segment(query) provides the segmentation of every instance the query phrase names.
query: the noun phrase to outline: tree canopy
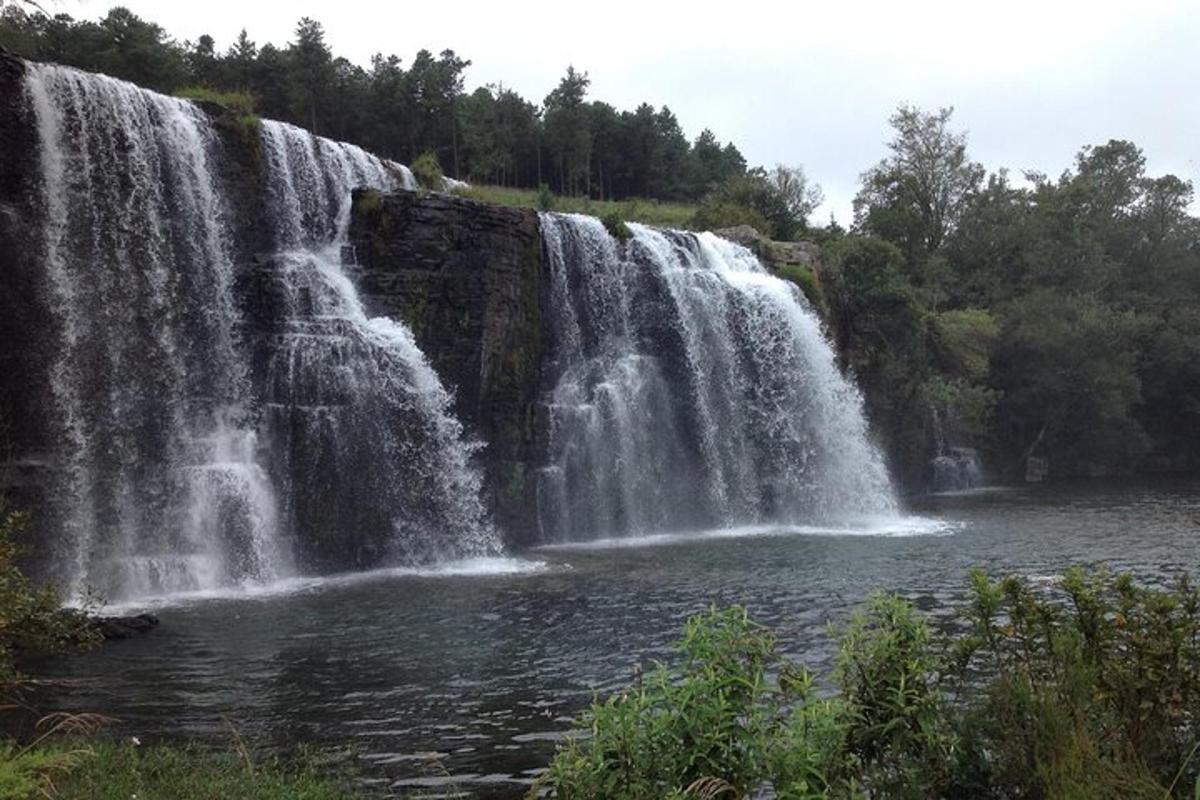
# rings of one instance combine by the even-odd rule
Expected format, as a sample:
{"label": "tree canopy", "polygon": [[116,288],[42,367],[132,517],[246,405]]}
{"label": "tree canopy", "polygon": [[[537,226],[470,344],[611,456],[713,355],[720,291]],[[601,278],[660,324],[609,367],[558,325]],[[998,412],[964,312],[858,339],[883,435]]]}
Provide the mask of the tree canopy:
{"label": "tree canopy", "polygon": [[163,92],[174,93],[190,87],[249,95],[260,115],[297,124],[322,135],[356,143],[379,155],[410,163],[424,153],[432,153],[449,176],[473,182],[532,188],[545,184],[560,194],[618,200],[634,196],[662,200],[697,200],[722,183],[746,174],[746,161],[733,143],[723,143],[708,129],[690,143],[671,109],[643,103],[630,111],[588,98],[589,74],[571,67],[539,105],[500,84],[486,84],[467,94],[464,81],[471,62],[450,49],[418,51],[410,62],[378,52],[365,68],[331,52],[321,23],[305,16],[296,25],[292,40],[283,47],[253,42],[245,30],[223,51],[209,35],[179,43],[162,28],[118,7],[96,23],[11,4],[0,11],[0,45],[31,60],[56,62],[105,73]]}
{"label": "tree canopy", "polygon": [[[1200,221],[1187,213],[1194,193],[1190,182],[1173,175],[1148,176],[1143,152],[1132,142],[1117,140],[1080,149],[1073,166],[1056,179],[1028,172],[1018,184],[1003,170],[989,175],[968,156],[966,132],[953,130],[950,108],[931,113],[902,105],[891,120],[895,133],[886,158],[864,174],[856,203],[855,235],[835,246],[828,281],[847,290],[826,292],[835,302],[834,330],[851,364],[861,372],[874,413],[890,438],[895,459],[902,460],[922,442],[952,441],[985,448],[1001,468],[1017,476],[1028,457],[1046,458],[1058,475],[1118,474],[1148,469],[1196,469],[1200,459]],[[912,472],[931,454],[924,452],[900,468]]]}

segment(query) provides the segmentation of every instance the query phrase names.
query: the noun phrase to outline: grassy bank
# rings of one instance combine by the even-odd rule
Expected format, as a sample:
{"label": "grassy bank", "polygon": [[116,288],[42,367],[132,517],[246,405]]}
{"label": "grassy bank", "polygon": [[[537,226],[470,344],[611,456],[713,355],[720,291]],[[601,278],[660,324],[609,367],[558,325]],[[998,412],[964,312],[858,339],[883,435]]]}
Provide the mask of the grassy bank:
{"label": "grassy bank", "polygon": [[316,756],[303,754],[288,760],[253,760],[245,751],[223,751],[197,745],[140,745],[130,740],[119,741],[99,736],[58,740],[23,752],[12,745],[0,745],[0,800],[23,800],[44,797],[67,800],[239,800],[351,800],[364,798],[337,769],[320,763]]}
{"label": "grassy bank", "polygon": [[691,204],[665,202],[643,199],[630,199],[622,201],[601,201],[584,198],[565,197],[540,193],[536,190],[474,185],[460,193],[465,197],[495,204],[589,215],[601,218],[612,218],[662,227],[684,229],[689,228],[697,207]]}

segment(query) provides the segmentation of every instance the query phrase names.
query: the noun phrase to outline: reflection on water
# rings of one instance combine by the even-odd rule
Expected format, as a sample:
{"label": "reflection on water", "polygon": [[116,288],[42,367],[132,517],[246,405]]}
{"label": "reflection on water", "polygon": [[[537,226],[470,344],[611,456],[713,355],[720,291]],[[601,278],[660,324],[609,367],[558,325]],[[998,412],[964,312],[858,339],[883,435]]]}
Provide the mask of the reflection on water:
{"label": "reflection on water", "polygon": [[157,632],[49,665],[57,676],[79,681],[79,688],[47,700],[51,706],[111,712],[130,735],[225,735],[222,713],[263,744],[306,741],[351,748],[376,773],[403,787],[456,785],[481,796],[509,796],[552,754],[555,740],[594,692],[607,692],[629,680],[634,664],[665,656],[684,619],[712,604],[744,603],[755,617],[777,628],[789,654],[820,668],[832,657],[826,623],[843,620],[871,588],[898,590],[928,612],[941,615],[961,593],[970,566],[1034,576],[1058,575],[1068,564],[1104,562],[1151,580],[1200,567],[1200,480],[982,492],[929,498],[916,510],[920,535],[777,528],[649,537],[644,546],[542,549],[515,560],[442,574],[397,572],[307,584],[267,596],[214,598],[163,608]]}

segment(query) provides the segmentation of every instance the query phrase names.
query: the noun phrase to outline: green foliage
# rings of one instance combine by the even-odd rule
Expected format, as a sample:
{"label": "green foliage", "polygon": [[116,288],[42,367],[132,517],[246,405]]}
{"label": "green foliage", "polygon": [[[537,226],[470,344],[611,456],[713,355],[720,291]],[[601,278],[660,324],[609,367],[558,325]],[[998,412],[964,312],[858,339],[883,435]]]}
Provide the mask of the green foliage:
{"label": "green foliage", "polygon": [[57,791],[58,785],[71,770],[76,769],[91,755],[91,751],[83,748],[71,749],[61,747],[53,748],[24,748],[11,741],[0,741],[0,800],[23,800],[36,797],[60,797]]}
{"label": "green foliage", "polygon": [[972,575],[971,631],[961,642],[963,652],[992,676],[982,699],[966,718],[990,783],[998,788],[1057,797],[1186,797],[1200,776],[1194,749],[1200,738],[1200,596],[1185,577],[1172,589],[1139,588],[1130,577],[1069,570],[1061,582],[1059,597],[1047,597],[1014,577],[994,582],[978,571]]}
{"label": "green foliage", "polygon": [[623,201],[601,201],[579,198],[556,196],[547,189],[543,192],[503,187],[473,185],[462,192],[463,196],[483,202],[548,211],[588,214],[602,219],[612,216],[625,221],[670,228],[688,228],[696,207],[680,203],[667,203],[644,199],[631,199]]}
{"label": "green foliage", "polygon": [[829,310],[821,284],[813,270],[807,267],[799,265],[782,265],[775,268],[776,274],[798,286],[812,305],[823,318],[827,318]]}
{"label": "green foliage", "polygon": [[997,410],[1001,418],[1002,440],[1008,442],[1010,458],[1017,460],[1032,455],[1049,455],[1069,472],[1124,472],[1146,452],[1147,439],[1133,412],[1141,397],[1137,366],[1143,323],[1134,312],[1117,311],[1093,295],[1065,294],[1041,288],[1006,306],[999,351],[995,355],[992,383],[1004,393]]}
{"label": "green foliage", "polygon": [[757,168],[730,177],[709,191],[704,197],[693,221],[694,228],[711,230],[743,224],[751,225],[769,238],[791,240],[805,229],[807,216],[819,201],[820,188],[808,183],[801,168],[790,169],[780,165],[772,174]]}
{"label": "green foliage", "polygon": [[621,217],[616,212],[610,212],[600,219],[611,236],[623,243],[629,240],[632,234],[629,228]]}
{"label": "green foliage", "polygon": [[355,193],[353,199],[353,212],[357,215],[371,215],[377,212],[382,206],[382,195],[377,189],[365,189]]}
{"label": "green foliage", "polygon": [[[361,795],[344,787],[335,770],[319,763],[313,755],[305,754],[294,760],[273,759],[254,761],[245,751],[233,752],[209,749],[198,745],[173,746],[161,745],[139,746],[132,742],[100,739],[59,743],[34,750],[30,755],[57,767],[51,774],[43,768],[44,781],[53,781],[52,797],[68,800],[128,800],[132,798],[153,798],[157,800],[223,800],[228,797],[243,800],[348,800]],[[4,759],[0,753],[0,776],[4,775]],[[0,797],[23,797],[17,794],[7,795],[0,792]]]}
{"label": "green foliage", "polygon": [[252,95],[244,91],[223,91],[204,86],[189,86],[179,89],[174,93],[176,97],[197,101],[213,103],[222,106],[245,116],[254,116],[256,103]]}
{"label": "green foliage", "polygon": [[933,371],[928,345],[927,314],[907,273],[905,256],[895,245],[877,238],[845,237],[826,249],[821,283],[830,308],[828,322],[846,364],[853,371],[863,389],[870,418],[880,432],[893,473],[911,485],[923,472],[934,453],[935,425],[928,391]]}
{"label": "green foliage", "polygon": [[[577,733],[566,740],[549,769],[529,793],[532,798],[545,786],[559,798],[608,798],[683,797],[709,790],[712,796],[745,796],[780,773],[791,797],[812,796],[829,785],[818,769],[821,754],[837,743],[840,734],[833,722],[833,704],[815,698],[809,677],[779,658],[772,633],[749,620],[744,609],[730,608],[690,619],[676,648],[680,661],[670,668],[659,664],[630,688],[590,707]],[[787,759],[779,748],[801,747],[803,758]]]}
{"label": "green foliage", "polygon": [[987,310],[966,308],[933,314],[930,319],[933,342],[948,373],[960,375],[969,380],[984,380],[988,377],[991,352],[998,338],[999,330],[995,317]]}
{"label": "green foliage", "polygon": [[172,40],[162,28],[118,7],[98,22],[44,13],[35,7],[0,3],[0,45],[24,57],[101,71],[161,91],[172,92],[196,85],[218,102],[229,93],[250,93],[257,101],[257,111],[265,117],[300,125],[320,134],[355,143],[382,156],[407,163],[431,150],[449,175],[472,182],[535,189],[543,182],[559,195],[605,201],[641,197],[665,201],[696,200],[712,188],[746,171],[746,161],[732,143],[722,143],[707,129],[690,144],[672,110],[643,103],[633,110],[621,110],[587,97],[588,75],[571,67],[541,107],[502,85],[487,84],[465,93],[466,72],[472,63],[448,48],[437,53],[423,49],[404,61],[397,55],[376,54],[365,68],[333,53],[320,21],[300,18],[287,45],[255,44],[244,30],[223,53],[211,36],[201,35],[193,42]]}
{"label": "green foliage", "polygon": [[893,241],[904,250],[911,268],[923,266],[923,257],[938,250],[956,224],[967,202],[983,181],[985,171],[979,164],[971,162],[966,154],[966,135],[948,129],[953,108],[944,108],[929,114],[913,106],[901,105],[890,119],[896,137],[888,144],[892,154],[863,175],[863,187],[854,202],[857,226],[864,231]]}
{"label": "green foliage", "polygon": [[1185,578],[1170,590],[1137,586],[1129,577],[1071,570],[1052,587],[973,572],[959,620],[939,636],[910,604],[894,596],[874,595],[841,632],[833,697],[818,697],[811,674],[779,656],[773,634],[748,620],[742,608],[711,612],[689,620],[674,665],[659,667],[625,691],[593,705],[529,796],[546,789],[559,798],[688,797],[750,797],[769,789],[782,798],[853,797],[899,798],[1016,797],[1067,798],[1192,798],[1200,779],[1200,595]]}
{"label": "green foliage", "polygon": [[423,188],[430,191],[441,191],[444,185],[444,176],[436,154],[431,151],[426,151],[415,160],[410,167],[419,185]]}
{"label": "green foliage", "polygon": [[746,205],[722,200],[714,193],[704,199],[691,219],[689,227],[698,230],[716,230],[743,225],[749,226],[766,236],[772,235],[773,228],[761,212]]}
{"label": "green foliage", "polygon": [[835,674],[849,720],[846,745],[861,773],[861,781],[872,793],[887,797],[922,798],[941,795],[952,782],[949,763],[956,744],[944,701],[937,684],[940,664],[927,623],[907,603],[894,596],[874,595],[841,635],[841,646]]}
{"label": "green foliage", "polygon": [[889,156],[865,174],[856,203],[856,233],[872,235],[898,248],[886,271],[865,255],[877,246],[851,244],[859,235],[831,243],[833,275],[822,274],[840,351],[861,378],[873,422],[880,431],[898,476],[912,487],[935,440],[981,447],[999,473],[1019,477],[1029,456],[1048,460],[1053,476],[1125,474],[1145,469],[1185,471],[1200,468],[1200,315],[1200,222],[1188,214],[1192,185],[1174,176],[1147,177],[1143,153],[1131,142],[1115,140],[1081,150],[1073,167],[1056,180],[1030,173],[1025,188],[1015,188],[1004,170],[987,177],[967,155],[965,134],[951,130],[949,109],[930,113],[902,106],[892,120],[896,133]]}
{"label": "green foliage", "polygon": [[19,655],[53,654],[98,641],[99,633],[83,612],[61,611],[61,596],[51,587],[35,587],[19,568],[18,561],[20,549],[12,539],[28,524],[26,515],[14,512],[5,512],[0,505],[0,692],[11,695],[23,680],[15,661]]}

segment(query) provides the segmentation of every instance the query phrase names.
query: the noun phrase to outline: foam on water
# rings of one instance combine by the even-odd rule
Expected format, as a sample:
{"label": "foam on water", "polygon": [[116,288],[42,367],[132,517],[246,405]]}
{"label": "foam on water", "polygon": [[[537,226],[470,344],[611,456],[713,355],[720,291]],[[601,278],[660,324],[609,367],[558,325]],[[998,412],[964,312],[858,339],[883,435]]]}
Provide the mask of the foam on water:
{"label": "foam on water", "polygon": [[592,540],[542,545],[538,550],[559,551],[648,547],[726,539],[801,536],[846,537],[850,536],[879,537],[944,536],[955,534],[959,529],[959,523],[929,517],[915,516],[897,516],[863,520],[830,525],[762,524],[690,531],[679,531],[600,538]]}
{"label": "foam on water", "polygon": [[108,604],[99,609],[99,613],[118,615],[218,601],[266,600],[293,595],[306,594],[361,584],[406,579],[439,579],[462,578],[480,579],[539,575],[558,569],[570,569],[567,565],[551,565],[542,560],[503,557],[474,557],[425,566],[393,567],[331,575],[287,578],[269,583],[246,583],[242,585],[142,597],[135,600]]}

